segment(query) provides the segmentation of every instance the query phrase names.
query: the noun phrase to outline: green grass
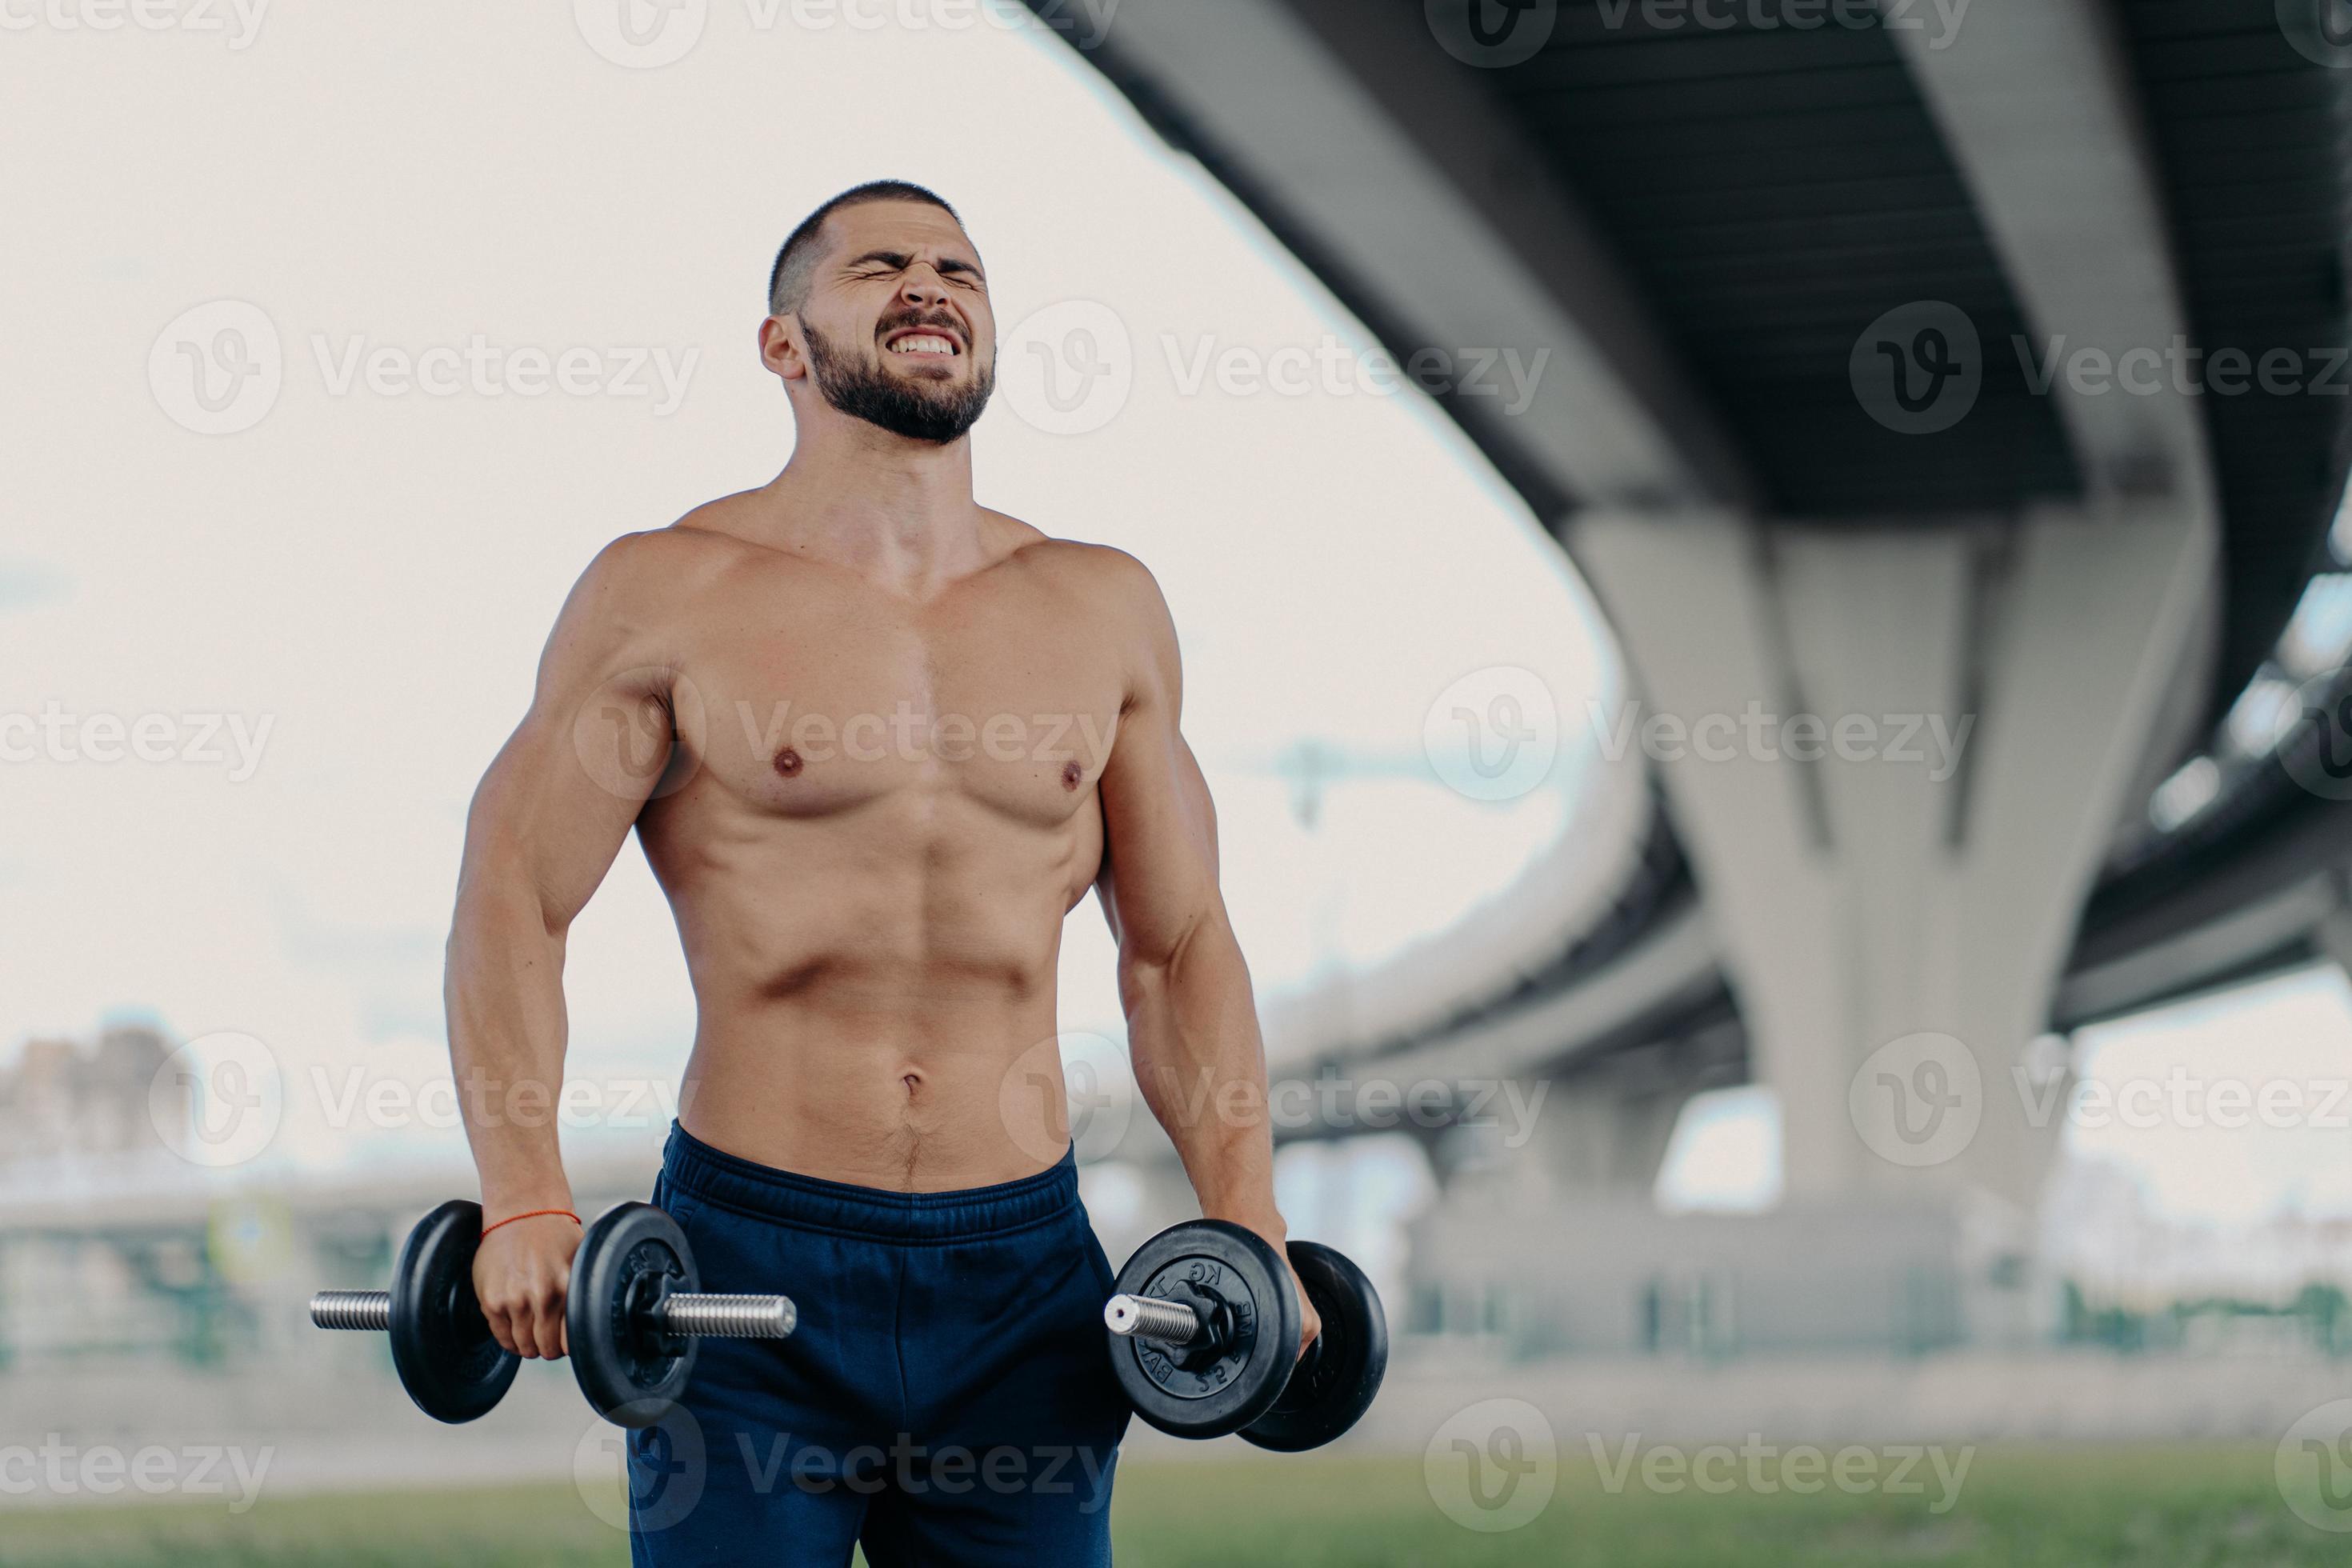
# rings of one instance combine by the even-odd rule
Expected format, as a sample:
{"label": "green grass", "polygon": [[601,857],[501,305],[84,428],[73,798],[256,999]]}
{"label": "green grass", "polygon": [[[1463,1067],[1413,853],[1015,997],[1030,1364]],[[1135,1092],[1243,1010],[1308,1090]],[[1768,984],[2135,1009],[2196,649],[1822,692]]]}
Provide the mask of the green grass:
{"label": "green grass", "polygon": [[[1418,1459],[1301,1457],[1134,1465],[1122,1474],[1113,1516],[1122,1568],[1367,1565],[1589,1563],[1614,1568],[1748,1563],[1985,1565],[1989,1568],[2340,1563],[2352,1542],[2312,1529],[2291,1514],[2273,1485],[2269,1446],[1981,1449],[1948,1513],[1928,1511],[1938,1489],[1930,1474],[1924,1496],[1759,1493],[1745,1484],[1727,1495],[1644,1491],[1639,1476],[1612,1494],[1589,1459],[1563,1455],[1558,1494],[1536,1521],[1510,1533],[1479,1535],[1452,1523],[1432,1503]],[[274,1568],[286,1564],[620,1565],[628,1561],[625,1539],[593,1515],[569,1485],[267,1500],[239,1518],[215,1503],[0,1512],[0,1566]]]}

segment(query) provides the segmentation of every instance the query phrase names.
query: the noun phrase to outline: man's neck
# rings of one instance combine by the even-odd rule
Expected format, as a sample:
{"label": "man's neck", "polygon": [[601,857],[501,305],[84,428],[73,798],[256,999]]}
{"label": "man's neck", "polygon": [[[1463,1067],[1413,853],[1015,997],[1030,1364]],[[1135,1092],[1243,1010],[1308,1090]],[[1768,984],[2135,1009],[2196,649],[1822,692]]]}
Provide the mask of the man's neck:
{"label": "man's neck", "polygon": [[880,586],[919,598],[990,563],[982,536],[986,513],[973,499],[969,437],[943,445],[908,440],[866,423],[837,416],[803,428],[802,438],[786,468],[766,487],[782,537],[772,542],[857,572]]}

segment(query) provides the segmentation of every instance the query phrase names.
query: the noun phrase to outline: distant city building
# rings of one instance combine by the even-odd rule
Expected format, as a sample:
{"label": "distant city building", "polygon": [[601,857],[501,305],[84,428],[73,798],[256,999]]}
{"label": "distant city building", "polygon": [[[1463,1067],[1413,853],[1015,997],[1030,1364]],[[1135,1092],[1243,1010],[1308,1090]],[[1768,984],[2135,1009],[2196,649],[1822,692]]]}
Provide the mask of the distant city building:
{"label": "distant city building", "polygon": [[[0,1165],[36,1161],[145,1154],[164,1147],[157,1124],[159,1110],[166,1116],[184,1116],[190,1093],[186,1085],[155,1083],[171,1052],[161,1032],[151,1025],[127,1024],[105,1027],[93,1046],[60,1037],[34,1038],[25,1045],[12,1062],[0,1062]],[[166,1098],[159,1109],[153,1100],[158,1093]]]}

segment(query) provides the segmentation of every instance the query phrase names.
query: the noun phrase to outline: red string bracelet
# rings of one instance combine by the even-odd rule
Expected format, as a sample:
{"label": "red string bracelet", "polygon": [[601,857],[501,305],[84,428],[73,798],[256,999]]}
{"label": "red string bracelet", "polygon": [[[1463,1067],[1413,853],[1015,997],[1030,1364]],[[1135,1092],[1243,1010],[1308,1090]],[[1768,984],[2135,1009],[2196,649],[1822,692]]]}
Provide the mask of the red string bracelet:
{"label": "red string bracelet", "polygon": [[582,1224],[577,1215],[568,1209],[548,1208],[516,1215],[486,1226],[480,1234],[485,1237],[497,1229],[522,1219],[550,1215],[562,1215],[572,1219],[576,1226]]}

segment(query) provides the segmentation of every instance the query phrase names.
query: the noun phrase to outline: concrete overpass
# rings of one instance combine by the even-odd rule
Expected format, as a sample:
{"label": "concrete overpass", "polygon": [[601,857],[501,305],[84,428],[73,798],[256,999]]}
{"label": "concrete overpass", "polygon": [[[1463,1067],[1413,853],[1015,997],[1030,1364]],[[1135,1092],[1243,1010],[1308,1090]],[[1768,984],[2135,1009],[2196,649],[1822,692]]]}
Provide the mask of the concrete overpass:
{"label": "concrete overpass", "polygon": [[[1089,61],[1169,144],[1198,159],[1408,367],[1422,350],[1549,352],[1538,394],[1517,416],[1438,375],[1422,382],[1559,539],[1604,601],[1646,709],[1689,723],[1745,715],[1939,719],[1970,736],[1948,777],[1790,734],[1659,763],[1660,821],[1617,900],[1505,990],[1442,1022],[1328,1044],[1323,1072],[1549,1077],[1566,1093],[1546,1163],[1570,1190],[1645,1191],[1680,1104],[1697,1087],[1756,1078],[1780,1091],[1791,1202],[1843,1203],[1895,1184],[1921,1202],[1979,1194],[2030,1209],[2054,1139],[2000,1089],[2035,1036],[2321,953],[2346,953],[2352,844],[2315,732],[2263,718],[2332,707],[2346,650],[2295,610],[2347,563],[2327,542],[2347,478],[2347,116],[2352,74],[2319,20],[2265,0],[1979,0],[1962,7],[1799,0],[1126,0]],[[1873,1052],[1921,1033],[1957,1039],[1980,1071],[1982,1122],[1961,1152],[1916,1167],[1877,1156],[1904,1105],[1848,1093]]]}

